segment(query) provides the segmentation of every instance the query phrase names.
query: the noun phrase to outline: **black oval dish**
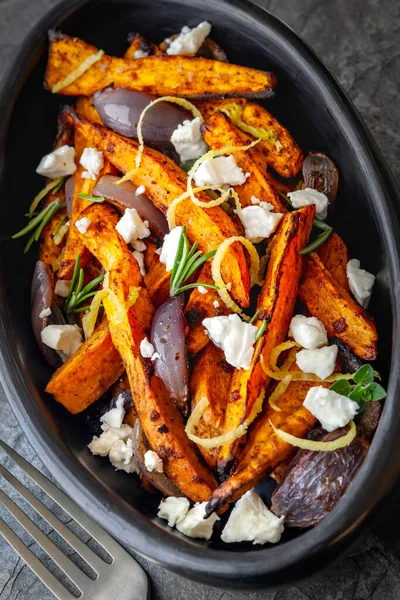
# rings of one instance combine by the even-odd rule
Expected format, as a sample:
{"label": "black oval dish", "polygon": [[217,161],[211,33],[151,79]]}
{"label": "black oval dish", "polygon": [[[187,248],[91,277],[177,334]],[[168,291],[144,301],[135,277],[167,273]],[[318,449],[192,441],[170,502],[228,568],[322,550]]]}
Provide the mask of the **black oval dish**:
{"label": "black oval dish", "polygon": [[[400,469],[400,396],[398,368],[399,360],[399,238],[394,203],[398,206],[399,197],[382,157],[353,107],[334,79],[309,48],[286,26],[266,12],[241,0],[151,0],[151,10],[148,0],[90,2],[83,0],[67,0],[46,16],[29,37],[3,85],[0,104],[1,124],[1,328],[2,380],[12,407],[28,438],[57,481],[78,503],[119,540],[142,554],[187,577],[218,585],[241,587],[268,587],[292,581],[313,573],[344,552],[377,510],[397,479]],[[27,206],[42,184],[35,172],[40,157],[51,149],[60,99],[42,89],[46,55],[46,29],[57,26],[68,34],[79,36],[112,54],[123,55],[128,32],[140,31],[156,42],[177,31],[185,24],[194,25],[206,18],[213,24],[213,37],[226,51],[232,62],[275,71],[279,84],[277,97],[267,103],[270,110],[287,126],[304,149],[327,152],[338,165],[341,179],[339,195],[332,222],[349,245],[351,257],[360,257],[363,266],[378,276],[370,309],[377,321],[380,337],[380,360],[377,366],[388,377],[391,364],[389,392],[382,418],[369,454],[360,472],[338,507],[317,527],[300,535],[287,534],[278,546],[256,547],[248,545],[225,546],[217,539],[210,544],[182,537],[155,517],[157,499],[143,493],[136,477],[114,472],[106,461],[92,456],[86,448],[91,435],[42,392],[52,372],[44,363],[31,332],[29,299],[35,252],[23,257],[23,242],[9,240],[10,235],[22,227]]]}

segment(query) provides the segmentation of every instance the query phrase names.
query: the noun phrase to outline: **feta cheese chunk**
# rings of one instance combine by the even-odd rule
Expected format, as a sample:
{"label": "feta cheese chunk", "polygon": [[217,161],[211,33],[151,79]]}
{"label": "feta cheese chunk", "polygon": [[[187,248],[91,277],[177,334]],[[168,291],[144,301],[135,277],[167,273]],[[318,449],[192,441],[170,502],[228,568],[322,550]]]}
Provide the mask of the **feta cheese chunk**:
{"label": "feta cheese chunk", "polygon": [[140,195],[145,193],[145,187],[144,185],[140,185],[136,190],[135,195]]}
{"label": "feta cheese chunk", "polygon": [[96,180],[103,166],[104,162],[103,157],[103,153],[94,148],[86,147],[83,151],[80,159],[80,163],[86,170],[82,172],[82,178]]}
{"label": "feta cheese chunk", "polygon": [[36,170],[37,174],[54,179],[71,175],[75,172],[76,166],[74,161],[75,151],[74,147],[65,145],[44,156],[41,160]]}
{"label": "feta cheese chunk", "polygon": [[306,188],[302,190],[297,190],[292,192],[288,192],[287,194],[294,208],[298,208],[310,205],[315,204],[316,208],[316,216],[321,219],[325,219],[327,217],[327,213],[329,201],[326,195],[314,189],[310,188]]}
{"label": "feta cheese chunk", "polygon": [[201,503],[196,503],[194,507],[189,510],[184,518],[178,520],[176,524],[176,528],[185,535],[192,538],[200,538],[208,540],[210,539],[213,531],[213,527],[216,521],[220,520],[216,513],[211,514],[207,519],[204,518],[205,514],[205,509],[207,505],[206,501]]}
{"label": "feta cheese chunk", "polygon": [[134,249],[135,250],[139,252],[144,252],[146,249],[146,244],[140,240],[133,240],[131,243],[131,245]]}
{"label": "feta cheese chunk", "polygon": [[347,275],[350,289],[356,300],[362,307],[366,308],[368,305],[375,279],[374,275],[365,270],[360,268],[360,261],[357,259],[351,259],[347,264]]}
{"label": "feta cheese chunk", "polygon": [[186,515],[190,507],[189,499],[182,497],[171,497],[166,498],[161,501],[158,510],[157,516],[168,521],[168,527],[174,527],[178,521],[183,519]]}
{"label": "feta cheese chunk", "polygon": [[148,472],[152,472],[154,471],[158,473],[162,473],[164,472],[162,459],[160,457],[157,453],[149,449],[144,455],[145,466]]}
{"label": "feta cheese chunk", "polygon": [[304,348],[311,350],[324,346],[328,344],[327,332],[322,322],[315,317],[308,317],[301,315],[295,315],[292,319],[290,324],[289,335],[293,337],[294,341]]}
{"label": "feta cheese chunk", "polygon": [[130,437],[124,441],[120,439],[114,443],[109,452],[109,460],[116,470],[122,470],[128,473],[139,473],[137,462],[133,454],[133,445],[132,438]]}
{"label": "feta cheese chunk", "polygon": [[139,250],[134,250],[132,253],[138,264],[142,277],[145,277],[146,274],[144,262],[144,258],[142,252],[138,251]]}
{"label": "feta cheese chunk", "polygon": [[218,300],[214,300],[213,303],[214,308],[219,308],[220,305]]}
{"label": "feta cheese chunk", "polygon": [[319,386],[310,388],[303,403],[304,407],[317,418],[321,425],[326,431],[330,432],[346,425],[354,418],[357,413],[359,407],[358,403],[332,390]]}
{"label": "feta cheese chunk", "polygon": [[147,338],[143,338],[140,343],[140,351],[141,355],[145,358],[151,358],[153,355],[155,351],[154,346],[149,342]]}
{"label": "feta cheese chunk", "polygon": [[172,271],[175,260],[180,238],[182,231],[182,226],[173,228],[171,232],[165,235],[159,256],[160,256],[160,262],[166,265],[166,271],[168,272]]}
{"label": "feta cheese chunk", "polygon": [[132,435],[132,427],[126,424],[123,424],[117,428],[111,427],[107,429],[99,436],[94,436],[88,447],[92,454],[104,457],[108,456],[111,463],[116,470],[123,470],[128,473],[139,472],[135,458],[133,454]]}
{"label": "feta cheese chunk", "polygon": [[146,238],[150,235],[149,225],[148,221],[143,221],[135,208],[127,208],[117,224],[115,228],[127,244],[135,240]]}
{"label": "feta cheese chunk", "polygon": [[258,495],[254,489],[248,491],[237,501],[221,534],[221,539],[226,543],[233,543],[237,542],[250,541],[254,544],[278,543],[284,530],[283,522],[285,517],[278,517],[269,510]]}
{"label": "feta cheese chunk", "polygon": [[84,217],[80,219],[76,221],[75,220],[75,225],[79,232],[84,235],[87,231],[87,230],[91,223],[91,222],[90,218]]}
{"label": "feta cheese chunk", "polygon": [[49,347],[64,353],[68,357],[73,355],[83,343],[81,328],[76,325],[66,325],[49,325],[41,331],[41,338],[43,343]]}
{"label": "feta cheese chunk", "polygon": [[257,205],[261,204],[261,200],[257,197],[255,196],[251,196],[251,204],[256,205]]}
{"label": "feta cheese chunk", "polygon": [[246,370],[250,368],[251,362],[253,356],[255,339],[258,331],[257,327],[241,320],[238,314],[231,314],[228,316],[218,316],[204,319],[202,322],[207,331],[207,333],[216,346],[222,349],[225,354],[226,361],[236,368]]}
{"label": "feta cheese chunk", "polygon": [[71,280],[63,280],[59,279],[56,283],[55,288],[55,294],[61,297],[66,298],[67,298],[69,293],[71,282]]}
{"label": "feta cheese chunk", "polygon": [[51,308],[47,307],[48,308],[44,308],[39,314],[39,317],[43,319],[51,315],[52,313],[52,312]]}
{"label": "feta cheese chunk", "polygon": [[125,416],[124,403],[124,399],[123,394],[119,394],[117,398],[115,407],[106,412],[100,419],[102,423],[101,426],[104,432],[111,428],[119,429],[123,422]]}
{"label": "feta cheese chunk", "polygon": [[227,184],[232,186],[241,185],[246,181],[246,176],[241,168],[237,164],[233,155],[226,156],[221,156],[214,158],[205,159],[198,167],[194,174],[194,180],[197,187],[209,185],[219,187]]}
{"label": "feta cheese chunk", "polygon": [[338,349],[336,345],[328,346],[311,350],[305,349],[297,353],[296,358],[296,363],[303,372],[317,375],[320,379],[324,380],[334,372],[335,368]]}
{"label": "feta cheese chunk", "polygon": [[208,293],[208,289],[206,287],[202,286],[198,286],[198,288],[197,288],[200,293],[204,295]]}
{"label": "feta cheese chunk", "polygon": [[201,117],[197,117],[191,120],[186,120],[179,124],[172,134],[171,141],[182,162],[198,158],[207,152],[208,147],[204,140],[200,131],[200,127],[202,122]]}
{"label": "feta cheese chunk", "polygon": [[192,29],[186,26],[182,29],[180,34],[176,38],[172,40],[166,52],[170,55],[177,55],[194,56],[202,45],[209,34],[211,30],[211,24],[206,21],[202,22],[196,27]]}
{"label": "feta cheese chunk", "polygon": [[138,49],[134,52],[133,57],[136,60],[140,58],[143,58],[149,56],[149,52],[143,51],[142,49]]}
{"label": "feta cheese chunk", "polygon": [[257,243],[270,236],[276,229],[284,214],[271,212],[274,208],[270,203],[260,202],[260,204],[246,207],[238,211],[234,211],[238,216],[244,227],[245,231],[245,237],[250,241]]}

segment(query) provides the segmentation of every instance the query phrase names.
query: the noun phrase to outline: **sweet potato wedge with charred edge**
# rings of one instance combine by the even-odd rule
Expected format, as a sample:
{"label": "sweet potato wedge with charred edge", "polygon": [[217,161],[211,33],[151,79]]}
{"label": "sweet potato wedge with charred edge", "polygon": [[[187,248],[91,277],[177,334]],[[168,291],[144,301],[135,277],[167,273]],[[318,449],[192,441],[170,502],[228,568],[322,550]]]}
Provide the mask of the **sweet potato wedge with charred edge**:
{"label": "sweet potato wedge with charred edge", "polygon": [[265,140],[261,140],[257,146],[258,153],[262,156],[262,165],[266,168],[267,164],[283,177],[295,177],[298,173],[302,165],[304,158],[303,153],[287,129],[280,124],[266,109],[256,103],[249,102],[244,98],[237,98],[233,99],[225,99],[203,100],[197,101],[196,105],[206,121],[213,113],[232,103],[239,104],[243,107],[242,120],[250,126],[262,128],[271,133],[274,138],[278,141],[278,144],[269,142]]}
{"label": "sweet potato wedge with charred edge", "polygon": [[[258,318],[255,323],[260,327],[263,319],[267,321],[266,331],[256,345],[250,369],[235,369],[233,376],[225,416],[224,430],[227,432],[236,428],[249,416],[254,404],[262,391],[267,389],[270,380],[263,370],[260,360],[261,355],[269,366],[271,350],[286,339],[296,300],[303,262],[300,252],[307,242],[315,213],[315,206],[309,206],[285,215],[275,235],[265,281],[257,302]],[[235,457],[241,445],[245,444],[246,438],[243,436],[236,441],[221,447],[218,460],[218,468],[222,473]]]}
{"label": "sweet potato wedge with charred edge", "polygon": [[[271,73],[203,58],[192,58],[181,56],[151,56],[135,60],[113,57],[105,55],[73,83],[62,89],[60,93],[71,96],[78,95],[88,96],[112,84],[117,87],[147,92],[157,96],[172,95],[194,98],[230,96],[236,96],[266,98],[272,96],[276,80],[275,76]],[[63,80],[74,71],[89,57],[97,53],[98,49],[77,38],[73,38],[51,30],[49,36],[50,45],[45,82],[50,91],[53,86]]]}
{"label": "sweet potato wedge with charred edge", "polygon": [[326,268],[331,274],[334,279],[348,292],[350,292],[346,268],[349,258],[347,248],[343,240],[337,233],[333,232],[326,242],[325,242],[318,248],[317,252],[320,257],[322,262]]}
{"label": "sweet potato wedge with charred edge", "polygon": [[[194,429],[194,434],[202,438],[211,438],[223,434],[222,430],[224,414],[228,397],[227,392],[230,386],[233,369],[223,358],[223,352],[211,342],[203,349],[197,360],[192,373],[190,384],[192,399],[192,412],[203,397],[207,397],[210,404],[203,414],[200,420]],[[216,467],[218,452],[218,448],[208,448],[197,446],[209,466],[213,469]]]}
{"label": "sweet potato wedge with charred edge", "polygon": [[64,365],[57,369],[48,383],[45,391],[53,395],[54,399],[74,414],[80,413],[100,397],[122,375],[124,368],[119,353],[115,348],[110,335],[107,322],[103,321],[93,334],[71,357]]}
{"label": "sweet potato wedge with charred edge", "polygon": [[[242,169],[244,173],[251,173],[244,184],[233,187],[238,192],[242,207],[251,206],[251,197],[255,196],[262,201],[272,203],[276,212],[285,212],[281,202],[277,191],[267,178],[265,170],[261,168],[258,162],[254,157],[253,152],[253,147],[245,151],[235,151],[233,154],[238,165]],[[228,116],[218,110],[212,115],[202,124],[201,129],[204,139],[210,148],[214,150],[218,150],[226,146],[239,147],[250,143],[254,140],[251,136],[240,134]],[[254,152],[256,152],[257,145]]]}
{"label": "sweet potato wedge with charred edge", "polygon": [[91,223],[84,237],[86,244],[108,272],[108,288],[110,293],[103,300],[113,342],[123,361],[129,381],[136,410],[145,434],[152,449],[162,457],[165,471],[176,486],[193,501],[206,501],[216,486],[216,482],[212,474],[199,458],[195,448],[186,435],[182,416],[170,398],[162,381],[154,375],[151,361],[142,357],[140,350],[140,343],[146,335],[138,319],[138,301],[142,296],[143,304],[142,310],[146,310],[146,299],[148,313],[152,314],[153,308],[141,289],[138,300],[132,306],[129,299],[132,286],[137,286],[141,279],[139,268],[134,258],[128,261],[128,256],[116,259],[114,248],[118,247],[120,243],[118,233],[108,225],[115,210],[106,205],[97,204],[86,208],[82,214],[90,219]]}
{"label": "sweet potato wedge with charred edge", "polygon": [[365,360],[374,360],[377,356],[377,332],[375,324],[372,318],[349,294],[335,279],[324,265],[317,253],[311,253],[307,258],[302,280],[299,289],[299,296],[306,305],[311,314],[321,320],[325,327],[329,337],[337,337],[347,345],[356,355]]}
{"label": "sweet potato wedge with charred edge", "polygon": [[[173,200],[187,191],[187,174],[164,154],[145,146],[140,167],[132,177],[135,184],[145,186],[147,195],[160,210],[166,213]],[[238,234],[238,229],[229,216],[219,206],[208,209],[200,208],[188,198],[177,205],[175,213],[176,224],[186,225],[186,232],[189,240],[192,244],[197,241],[199,249],[205,253],[216,249],[227,238]],[[94,124],[79,116],[71,108],[65,107],[65,118],[88,139],[88,144],[103,152],[106,158],[119,170],[124,173],[134,169],[138,146],[136,141],[124,138],[104,127]],[[232,296],[243,307],[249,306],[249,294],[250,284],[248,267],[244,250],[239,244],[234,244],[229,249],[222,266],[222,273],[226,282],[232,282]],[[203,201],[208,201],[209,197],[201,192],[197,197]]]}

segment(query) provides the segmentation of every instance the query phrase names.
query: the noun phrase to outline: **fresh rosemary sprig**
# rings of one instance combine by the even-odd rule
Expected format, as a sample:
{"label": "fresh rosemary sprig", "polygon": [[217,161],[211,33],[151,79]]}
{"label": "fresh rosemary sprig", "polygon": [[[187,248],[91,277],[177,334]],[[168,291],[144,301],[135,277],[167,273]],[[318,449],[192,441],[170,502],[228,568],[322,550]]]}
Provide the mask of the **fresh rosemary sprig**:
{"label": "fresh rosemary sprig", "polygon": [[27,253],[34,242],[39,240],[44,227],[50,222],[59,209],[65,207],[65,204],[59,197],[45,207],[43,209],[40,213],[30,220],[27,226],[12,236],[12,239],[16,239],[22,237],[32,231],[32,233],[24,249],[24,253]]}
{"label": "fresh rosemary sprig", "polygon": [[264,333],[266,329],[267,323],[268,322],[264,319],[262,322],[261,326],[258,331],[256,335],[255,339],[256,343],[261,337]]}
{"label": "fresh rosemary sprig", "polygon": [[60,189],[64,182],[65,177],[61,177],[52,181],[43,188],[37,195],[32,202],[30,206],[29,211],[26,216],[31,218],[37,207],[43,198],[51,191],[54,196]]}
{"label": "fresh rosemary sprig", "polygon": [[212,284],[196,282],[196,283],[184,285],[185,283],[196,270],[210,258],[214,256],[216,252],[215,250],[204,255],[200,251],[196,251],[197,246],[197,242],[194,243],[191,249],[188,239],[186,235],[185,226],[183,226],[179,241],[176,255],[171,275],[170,286],[170,296],[174,297],[190,289],[197,287],[203,287],[207,288],[218,289],[218,287]]}
{"label": "fresh rosemary sprig", "polygon": [[83,288],[84,272],[80,265],[80,256],[78,255],[76,259],[75,265],[68,296],[65,302],[64,309],[67,314],[78,313],[89,309],[90,305],[84,306],[79,306],[84,302],[95,295],[97,292],[96,288],[104,280],[104,274],[94,279]]}
{"label": "fresh rosemary sprig", "polygon": [[332,384],[329,389],[330,389],[358,403],[359,405],[358,414],[362,413],[364,410],[367,402],[372,401],[378,401],[384,399],[386,396],[386,390],[379,384],[374,381],[375,377],[379,377],[379,374],[374,371],[371,365],[365,364],[353,374],[352,378],[355,384],[354,386],[344,379],[340,379]]}
{"label": "fresh rosemary sprig", "polygon": [[102,203],[106,200],[105,199],[104,197],[97,197],[83,193],[79,193],[78,196],[80,198],[88,200],[92,202],[101,203]]}

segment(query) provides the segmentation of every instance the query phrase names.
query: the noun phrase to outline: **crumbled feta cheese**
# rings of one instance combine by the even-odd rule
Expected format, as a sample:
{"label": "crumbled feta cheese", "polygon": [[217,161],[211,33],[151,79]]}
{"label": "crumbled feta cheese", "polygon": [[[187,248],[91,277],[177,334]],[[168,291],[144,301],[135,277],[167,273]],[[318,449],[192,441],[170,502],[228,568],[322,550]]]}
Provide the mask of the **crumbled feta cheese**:
{"label": "crumbled feta cheese", "polygon": [[227,543],[250,541],[254,544],[277,543],[280,539],[284,529],[283,521],[284,517],[278,517],[269,510],[258,495],[254,489],[245,493],[236,503],[222,532],[221,539]]}
{"label": "crumbled feta cheese", "polygon": [[86,217],[84,217],[80,219],[76,221],[75,220],[75,225],[78,230],[82,235],[86,234],[87,230],[91,223],[90,219]]}
{"label": "crumbled feta cheese", "polygon": [[347,274],[350,290],[359,304],[365,308],[368,306],[369,301],[375,280],[375,276],[367,271],[360,268],[360,261],[357,259],[351,259],[347,264]]}
{"label": "crumbled feta cheese", "polygon": [[140,240],[133,240],[131,243],[131,245],[134,249],[135,250],[139,252],[144,252],[146,249],[146,244]]}
{"label": "crumbled feta cheese", "polygon": [[106,412],[100,419],[102,423],[101,428],[105,431],[111,428],[119,429],[123,422],[125,416],[124,403],[124,398],[123,394],[119,394],[118,398],[117,396],[115,407]]}
{"label": "crumbled feta cheese", "polygon": [[134,52],[133,57],[135,60],[141,58],[143,58],[149,56],[149,52],[143,51],[142,49],[138,49]]}
{"label": "crumbled feta cheese", "polygon": [[209,185],[219,187],[226,184],[233,186],[238,185],[242,185],[246,180],[246,176],[241,168],[237,164],[233,155],[229,155],[227,156],[219,156],[215,158],[209,158],[204,160],[197,169],[194,174],[194,179],[196,186],[205,186]]}
{"label": "crumbled feta cheese", "polygon": [[241,320],[237,314],[231,314],[228,316],[218,316],[204,319],[202,322],[207,331],[207,333],[216,346],[220,348],[224,351],[227,362],[236,368],[246,370],[250,368],[254,350],[253,346],[258,331],[257,327]]}
{"label": "crumbled feta cheese", "polygon": [[149,449],[144,455],[145,466],[148,472],[152,472],[154,471],[158,473],[162,473],[164,472],[162,459],[160,457],[157,453]]}
{"label": "crumbled feta cheese", "polygon": [[114,443],[110,451],[109,456],[109,460],[116,470],[122,470],[128,473],[139,473],[137,462],[133,454],[133,445],[132,438],[130,437],[126,440],[119,440]]}
{"label": "crumbled feta cheese", "polygon": [[66,325],[49,325],[41,331],[41,338],[43,343],[49,347],[64,353],[68,357],[73,355],[83,343],[81,328],[76,325]]}
{"label": "crumbled feta cheese", "polygon": [[36,170],[38,174],[54,179],[71,175],[75,172],[76,166],[74,161],[75,151],[74,147],[65,145],[44,156],[41,160]]}
{"label": "crumbled feta cheese", "polygon": [[83,151],[80,159],[80,163],[86,170],[82,172],[82,178],[95,180],[99,174],[103,166],[104,162],[103,157],[103,153],[94,148],[86,147]]}
{"label": "crumbled feta cheese", "polygon": [[91,443],[88,446],[92,454],[104,457],[108,456],[111,463],[117,470],[123,470],[128,473],[139,472],[135,457],[133,456],[132,435],[132,427],[126,424],[123,424],[117,428],[111,427],[107,429],[99,436],[94,436]]}
{"label": "crumbled feta cheese", "polygon": [[43,319],[46,317],[50,316],[52,313],[51,308],[47,307],[48,308],[44,308],[39,314],[39,317]]}
{"label": "crumbled feta cheese", "polygon": [[294,208],[298,208],[310,205],[315,204],[316,208],[316,216],[322,219],[326,219],[329,201],[326,195],[314,189],[310,188],[306,188],[302,190],[297,190],[292,192],[288,192],[287,194]]}
{"label": "crumbled feta cheese", "polygon": [[256,205],[257,205],[261,204],[261,200],[257,197],[255,196],[251,196],[251,204]]}
{"label": "crumbled feta cheese", "polygon": [[218,301],[219,300],[214,300],[213,303],[214,308],[218,308],[220,305]]}
{"label": "crumbled feta cheese", "polygon": [[294,341],[304,348],[311,350],[324,346],[328,344],[327,332],[322,322],[315,317],[308,317],[301,315],[295,315],[292,319],[290,324],[289,335],[293,337]]}
{"label": "crumbled feta cheese", "polygon": [[55,294],[61,297],[66,298],[67,298],[69,293],[71,282],[71,280],[62,280],[58,279],[56,283],[55,288]]}
{"label": "crumbled feta cheese", "polygon": [[330,432],[346,425],[352,420],[357,413],[359,405],[347,397],[340,394],[334,391],[320,386],[310,388],[304,401],[303,404],[307,410],[316,417],[326,431]]}
{"label": "crumbled feta cheese", "polygon": [[208,289],[206,287],[202,286],[198,286],[197,288],[200,293],[204,295],[208,293]]}
{"label": "crumbled feta cheese", "polygon": [[185,517],[177,521],[176,528],[185,535],[192,538],[200,538],[208,540],[210,539],[213,531],[213,527],[216,521],[220,520],[216,513],[211,514],[207,519],[204,518],[205,514],[205,509],[207,502],[196,503],[195,506],[188,511]]}
{"label": "crumbled feta cheese", "polygon": [[200,117],[197,117],[191,120],[185,120],[183,123],[179,124],[172,134],[171,141],[182,162],[198,158],[207,152],[208,147],[203,138],[200,129],[202,121]]}
{"label": "crumbled feta cheese", "polygon": [[149,342],[147,338],[143,338],[140,343],[140,352],[143,358],[151,358],[153,355],[155,351],[154,346]]}
{"label": "crumbled feta cheese", "polygon": [[166,265],[166,271],[168,272],[172,271],[175,260],[180,238],[182,231],[182,226],[174,227],[171,232],[165,235],[161,249],[160,256],[160,262]]}
{"label": "crumbled feta cheese", "polygon": [[131,243],[134,240],[146,238],[150,235],[149,225],[148,221],[143,221],[135,208],[127,208],[117,224],[115,228],[127,244]]}
{"label": "crumbled feta cheese", "polygon": [[205,21],[192,29],[186,26],[182,30],[180,34],[176,38],[172,40],[167,50],[167,54],[172,55],[179,55],[194,56],[202,45],[209,34],[211,30],[211,24]]}
{"label": "crumbled feta cheese", "polygon": [[151,357],[151,361],[153,361],[159,358],[160,358],[160,354],[158,352],[154,352],[154,353]]}
{"label": "crumbled feta cheese", "polygon": [[320,379],[324,380],[334,372],[335,368],[338,349],[336,345],[328,346],[311,350],[305,349],[297,353],[296,358],[296,363],[303,372],[317,375]]}
{"label": "crumbled feta cheese", "polygon": [[271,212],[273,210],[273,206],[268,203],[262,202],[258,205],[250,206],[244,208],[239,211],[233,211],[237,214],[245,229],[245,237],[250,241],[255,242],[259,242],[268,237],[274,232],[283,216],[283,214]]}
{"label": "crumbled feta cheese", "polygon": [[183,519],[186,515],[190,507],[189,499],[182,497],[175,497],[171,496],[161,500],[158,511],[157,516],[168,521],[168,527],[174,527],[178,521]]}
{"label": "crumbled feta cheese", "polygon": [[145,187],[144,185],[140,185],[136,190],[135,195],[140,195],[145,193]]}
{"label": "crumbled feta cheese", "polygon": [[138,250],[134,250],[132,253],[132,254],[136,260],[139,266],[140,272],[143,277],[145,277],[146,273],[145,269],[144,260],[143,254],[139,251]]}

